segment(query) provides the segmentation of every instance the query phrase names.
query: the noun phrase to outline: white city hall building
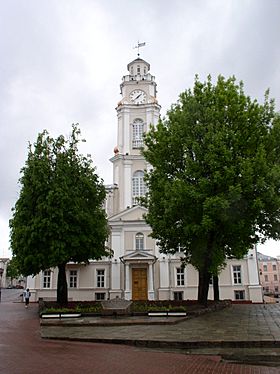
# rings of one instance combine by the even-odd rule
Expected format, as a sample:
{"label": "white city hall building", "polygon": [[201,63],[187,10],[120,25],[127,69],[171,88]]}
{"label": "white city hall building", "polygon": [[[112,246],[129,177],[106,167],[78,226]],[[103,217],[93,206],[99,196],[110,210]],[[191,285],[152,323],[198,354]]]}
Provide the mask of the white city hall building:
{"label": "white city hall building", "polygon": [[[182,269],[180,257],[184,254],[179,252],[174,255],[161,254],[154,240],[149,236],[151,229],[144,220],[143,215],[147,210],[137,204],[138,198],[145,194],[144,172],[150,167],[140,152],[143,145],[143,133],[147,132],[151,124],[156,126],[160,113],[160,106],[157,100],[157,87],[154,76],[150,72],[150,64],[138,57],[127,65],[128,73],[122,78],[121,89],[122,97],[116,108],[118,121],[117,144],[114,150],[114,155],[110,160],[113,165],[113,184],[107,187],[106,207],[111,233],[108,243],[113,252],[113,258],[105,258],[99,261],[91,260],[88,265],[71,263],[67,264],[68,288],[68,294],[69,300],[104,300],[118,298],[129,300],[179,300],[196,299],[198,290],[198,273],[190,264]],[[262,302],[262,290],[260,284],[256,253],[255,249],[250,251],[244,259],[239,260],[231,259],[219,276],[220,294],[220,299],[249,300],[253,302]],[[31,289],[33,301],[41,298],[51,300],[56,298],[57,269],[47,269],[33,278],[29,277],[27,286]],[[210,284],[208,299],[213,299],[213,288]]]}

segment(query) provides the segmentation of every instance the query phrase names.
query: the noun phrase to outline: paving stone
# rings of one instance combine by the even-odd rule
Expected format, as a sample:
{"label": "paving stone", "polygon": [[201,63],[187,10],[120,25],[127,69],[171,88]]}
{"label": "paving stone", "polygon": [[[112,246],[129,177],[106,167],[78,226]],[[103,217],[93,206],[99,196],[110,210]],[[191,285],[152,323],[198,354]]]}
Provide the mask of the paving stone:
{"label": "paving stone", "polygon": [[[181,374],[186,373],[199,374],[203,373],[236,374],[249,374],[280,373],[279,362],[280,348],[275,347],[271,348],[261,347],[243,348],[224,346],[215,346],[215,343],[220,344],[220,340],[212,341],[213,346],[208,346],[209,342],[195,340],[197,336],[196,332],[188,322],[198,323],[193,320],[182,322],[183,330],[180,323],[176,325],[150,326],[139,325],[131,326],[113,326],[115,337],[117,331],[125,340],[128,329],[130,334],[135,333],[135,339],[130,342],[136,346],[127,346],[124,339],[121,344],[97,344],[97,340],[102,341],[102,330],[108,334],[112,326],[108,328],[82,325],[74,327],[65,325],[60,327],[67,331],[68,337],[75,339],[77,335],[81,336],[89,329],[89,336],[93,336],[98,329],[99,338],[93,343],[59,340],[41,339],[37,305],[31,304],[29,308],[25,309],[23,304],[0,303],[0,373],[7,374],[47,374],[78,373],[89,374],[94,373],[103,374],[113,374],[117,373],[128,374],[153,374],[157,373],[166,374]],[[199,334],[200,338],[211,338],[211,329],[204,331],[200,330]],[[169,343],[177,340],[177,345],[172,348]],[[158,338],[161,338],[161,348],[157,348]],[[185,347],[181,348],[181,343],[187,343]],[[189,341],[184,340],[190,334]],[[46,327],[51,330],[56,327]],[[199,345],[205,343],[204,348]],[[243,362],[241,366],[236,362]],[[116,340],[111,342],[121,343]],[[153,340],[154,335],[157,339]]]}

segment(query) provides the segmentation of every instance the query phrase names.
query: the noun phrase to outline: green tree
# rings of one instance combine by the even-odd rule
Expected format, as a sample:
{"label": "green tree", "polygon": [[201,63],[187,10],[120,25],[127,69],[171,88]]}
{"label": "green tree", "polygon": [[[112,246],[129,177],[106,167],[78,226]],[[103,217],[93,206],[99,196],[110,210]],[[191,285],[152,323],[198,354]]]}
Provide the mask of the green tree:
{"label": "green tree", "polygon": [[21,171],[22,175],[20,179],[21,187],[20,195],[13,210],[13,216],[10,221],[11,235],[11,247],[21,273],[26,276],[53,267],[58,267],[57,300],[60,304],[66,304],[68,300],[66,272],[66,264],[70,261],[85,263],[90,259],[99,259],[103,256],[109,255],[104,245],[108,234],[108,227],[103,204],[105,197],[105,188],[95,172],[90,157],[85,157],[78,152],[78,145],[80,141],[80,132],[77,125],[73,125],[71,134],[68,140],[63,136],[54,139],[49,136],[47,131],[40,133],[34,146],[29,145],[29,151],[27,161]]}
{"label": "green tree", "polygon": [[22,274],[19,272],[19,268],[15,257],[14,257],[8,262],[6,275],[11,279],[11,283],[13,279],[17,278]]}
{"label": "green tree", "polygon": [[165,119],[159,121],[157,128],[152,128],[145,138],[145,158],[152,165],[152,169],[146,176],[148,191],[144,204],[148,209],[147,221],[152,228],[152,236],[157,240],[163,253],[174,253],[179,244],[185,251],[185,262],[191,263],[199,272],[198,302],[207,304],[210,276],[217,276],[229,257],[242,258],[253,245],[268,238],[279,239],[280,205],[280,126],[279,115],[274,112],[274,103],[266,92],[263,106],[245,95],[242,82],[238,84],[233,76],[227,80],[220,75],[214,85],[209,76],[206,82],[202,82],[196,77],[193,90],[189,89],[181,94],[177,103],[172,106]]}

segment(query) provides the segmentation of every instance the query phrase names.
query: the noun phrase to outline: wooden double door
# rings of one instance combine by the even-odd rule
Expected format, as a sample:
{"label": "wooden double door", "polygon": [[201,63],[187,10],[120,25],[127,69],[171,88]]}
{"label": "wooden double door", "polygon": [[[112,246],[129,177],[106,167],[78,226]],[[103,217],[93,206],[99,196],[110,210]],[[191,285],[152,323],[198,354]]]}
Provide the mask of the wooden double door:
{"label": "wooden double door", "polygon": [[135,300],[146,300],[148,299],[147,286],[147,269],[145,268],[132,268],[132,299]]}

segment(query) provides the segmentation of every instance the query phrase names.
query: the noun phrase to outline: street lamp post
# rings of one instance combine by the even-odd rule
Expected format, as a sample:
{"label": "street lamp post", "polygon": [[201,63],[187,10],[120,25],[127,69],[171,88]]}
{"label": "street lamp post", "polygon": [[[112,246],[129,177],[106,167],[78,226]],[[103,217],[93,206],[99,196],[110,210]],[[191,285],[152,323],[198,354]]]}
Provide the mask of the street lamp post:
{"label": "street lamp post", "polygon": [[4,270],[3,268],[0,268],[0,303],[1,301],[1,296],[2,282],[2,277]]}

